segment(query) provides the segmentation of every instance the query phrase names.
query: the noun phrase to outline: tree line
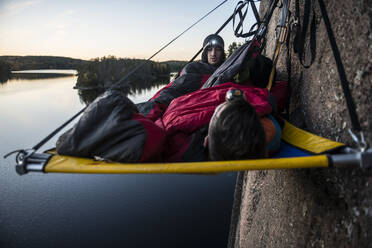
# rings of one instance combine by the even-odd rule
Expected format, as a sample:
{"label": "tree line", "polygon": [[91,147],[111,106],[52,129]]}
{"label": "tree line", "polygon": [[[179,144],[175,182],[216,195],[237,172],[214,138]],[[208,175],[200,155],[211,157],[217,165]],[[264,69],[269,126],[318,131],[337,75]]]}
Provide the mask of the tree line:
{"label": "tree line", "polygon": [[[88,63],[83,65],[79,70],[79,74],[76,86],[76,88],[85,89],[101,88],[104,89],[112,85],[128,74],[132,69],[137,67],[140,64],[145,62],[145,60],[138,59],[118,58],[114,56],[110,56],[106,57],[98,58],[92,60]],[[148,61],[138,70],[121,84],[120,87],[143,88],[147,88],[162,79],[169,79],[169,74],[172,72],[180,72],[187,62],[185,61],[172,61],[160,62]],[[228,46],[227,55],[228,57],[244,43],[238,43],[234,42]]]}
{"label": "tree line", "polygon": [[114,56],[109,56],[105,57],[94,59],[80,67],[77,81],[76,88],[85,89],[100,88],[104,89],[110,87],[124,77],[131,73],[133,69],[141,65],[141,67],[127,78],[122,84],[117,86],[122,87],[147,88],[160,80],[169,80],[169,74],[173,71],[180,71],[186,63],[182,61],[174,61],[160,62],[148,61],[140,59],[121,58],[117,58]]}
{"label": "tree line", "polygon": [[0,61],[7,63],[12,71],[23,70],[51,69],[74,69],[78,70],[80,66],[88,62],[89,61],[79,59],[75,59],[67,57],[51,56],[0,56]]}
{"label": "tree line", "polygon": [[0,60],[0,83],[5,82],[7,81],[11,74],[11,69],[10,64],[9,64],[5,62]]}
{"label": "tree line", "polygon": [[[0,82],[4,82],[8,80],[11,75],[11,71],[24,70],[51,69],[74,69],[78,71],[78,78],[76,88],[107,88],[119,80],[140,64],[145,63],[141,68],[126,80],[125,84],[134,88],[147,88],[155,82],[169,77],[170,72],[180,72],[187,62],[185,61],[174,61],[158,62],[150,61],[146,62],[141,59],[119,58],[112,56],[92,59],[88,61],[86,60],[75,59],[66,57],[50,56],[0,56]],[[229,56],[238,48],[243,44],[234,42],[227,48],[227,55]]]}
{"label": "tree line", "polygon": [[6,82],[11,76],[11,71],[26,70],[49,69],[73,69],[78,70],[84,64],[89,62],[84,60],[70,58],[66,57],[50,56],[0,56],[0,82]]}

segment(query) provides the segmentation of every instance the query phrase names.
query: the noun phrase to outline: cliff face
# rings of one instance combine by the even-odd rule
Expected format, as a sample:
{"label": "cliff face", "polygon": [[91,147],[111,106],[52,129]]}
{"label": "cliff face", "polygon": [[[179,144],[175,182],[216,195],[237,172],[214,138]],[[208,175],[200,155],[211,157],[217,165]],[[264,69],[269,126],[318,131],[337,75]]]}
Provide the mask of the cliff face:
{"label": "cliff face", "polygon": [[[244,172],[239,175],[230,244],[231,247],[369,247],[372,241],[372,234],[369,230],[372,226],[372,172],[368,170],[344,168],[342,169],[312,169]],[[318,2],[313,0],[316,19],[316,59],[308,70],[301,66],[297,55],[293,53],[292,41],[294,36],[292,32],[290,45],[292,94],[290,106],[290,118],[291,122],[304,129],[324,137],[354,145],[347,130],[351,125],[334,58]],[[349,1],[345,0],[327,0],[325,4],[345,69],[362,128],[368,141],[372,142],[372,35],[371,31],[372,7],[368,0]],[[274,30],[280,19],[281,9],[276,9],[269,26],[268,41],[264,52],[271,58],[274,50]],[[280,77],[287,78],[286,61],[288,48],[283,44],[277,67]],[[261,16],[266,10],[269,0],[262,0],[260,8]],[[295,0],[290,3],[291,21],[295,10]],[[304,0],[300,0],[301,24],[304,10]],[[310,60],[310,49],[305,54],[305,62]],[[308,48],[309,40],[308,34],[306,43]]]}

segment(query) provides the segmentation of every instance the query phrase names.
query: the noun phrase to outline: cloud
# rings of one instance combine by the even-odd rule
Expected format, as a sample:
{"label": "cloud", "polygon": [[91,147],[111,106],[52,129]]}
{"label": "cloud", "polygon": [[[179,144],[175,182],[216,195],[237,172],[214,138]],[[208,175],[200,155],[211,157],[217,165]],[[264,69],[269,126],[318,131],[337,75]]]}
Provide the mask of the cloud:
{"label": "cloud", "polygon": [[64,11],[58,16],[62,17],[66,17],[71,16],[76,14],[78,12],[74,9],[69,9]]}
{"label": "cloud", "polygon": [[16,1],[10,2],[4,5],[0,10],[0,15],[13,15],[21,13],[21,12],[30,7],[41,3],[43,1],[39,0],[29,0],[27,1]]}

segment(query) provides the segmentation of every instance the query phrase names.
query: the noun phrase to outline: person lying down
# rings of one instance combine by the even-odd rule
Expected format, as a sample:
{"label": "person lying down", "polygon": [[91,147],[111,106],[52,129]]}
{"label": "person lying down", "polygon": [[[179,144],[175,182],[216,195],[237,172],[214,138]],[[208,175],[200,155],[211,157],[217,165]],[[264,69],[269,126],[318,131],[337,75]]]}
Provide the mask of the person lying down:
{"label": "person lying down", "polygon": [[[273,116],[274,113],[280,111],[284,108],[287,95],[287,83],[277,81],[269,92],[266,88],[272,64],[271,60],[260,55],[248,59],[239,74],[229,82],[203,89],[199,89],[175,98],[154,115],[154,111],[141,112],[141,104],[135,104],[117,90],[109,90],[90,104],[77,124],[60,137],[56,145],[58,154],[91,158],[98,158],[111,161],[136,163],[141,162],[185,162],[213,160],[229,160],[259,158],[270,155],[278,149],[281,131],[278,123]],[[187,87],[187,81],[184,81],[182,87]],[[156,102],[156,98],[152,98],[151,102]],[[177,90],[176,86],[171,90]]]}

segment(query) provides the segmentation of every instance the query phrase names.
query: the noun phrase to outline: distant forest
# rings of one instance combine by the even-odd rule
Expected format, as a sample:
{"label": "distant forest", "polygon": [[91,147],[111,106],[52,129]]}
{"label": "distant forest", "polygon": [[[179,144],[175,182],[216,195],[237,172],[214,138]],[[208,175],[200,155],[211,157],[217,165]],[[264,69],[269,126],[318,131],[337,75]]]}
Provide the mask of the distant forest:
{"label": "distant forest", "polygon": [[66,57],[48,56],[0,56],[0,61],[7,63],[10,67],[10,69],[14,71],[19,70],[25,70],[48,69],[74,69],[78,70],[80,66],[88,62],[89,61],[79,59],[75,59]]}
{"label": "distant forest", "polygon": [[[78,79],[76,87],[81,89],[86,88],[106,88],[116,82],[128,73],[133,69],[146,61],[141,59],[119,58],[110,56],[88,60],[75,59],[67,57],[49,56],[0,56],[0,82],[6,82],[11,76],[11,71],[24,70],[51,69],[74,69],[78,71]],[[157,62],[151,61],[145,63],[139,70],[126,80],[125,84],[136,88],[139,87],[147,88],[156,81],[168,79],[171,72],[180,72],[187,62],[185,61],[174,61]],[[229,56],[237,49],[244,43],[238,43],[234,42],[228,46],[227,55]]]}
{"label": "distant forest", "polygon": [[0,83],[3,82],[7,81],[11,74],[11,69],[10,64],[9,64],[5,62],[0,60]]}
{"label": "distant forest", "polygon": [[11,71],[26,70],[49,69],[72,69],[79,70],[80,67],[89,62],[84,60],[70,58],[66,57],[48,56],[0,56],[0,82],[6,82],[11,76]]}
{"label": "distant forest", "polygon": [[[77,88],[106,88],[116,82],[140,64],[146,61],[140,59],[118,58],[113,56],[91,59],[89,61],[65,57],[47,56],[0,56],[0,82],[4,82],[8,80],[11,75],[11,71],[24,70],[49,69],[74,69],[78,71],[78,75]],[[136,87],[142,87],[146,88],[155,81],[159,81],[159,79],[169,79],[169,72],[178,72],[183,68],[186,63],[185,61],[174,61],[160,62],[148,61],[139,70],[126,80],[126,84]]]}
{"label": "distant forest", "polygon": [[109,57],[97,58],[83,65],[79,70],[79,74],[76,87],[81,89],[102,88],[107,88],[126,76],[135,68],[140,65],[142,65],[139,69],[125,80],[122,85],[116,85],[119,87],[126,87],[130,86],[136,88],[147,88],[156,82],[163,81],[169,81],[169,76],[170,72],[179,72],[187,62],[181,61],[174,61],[160,62],[148,61],[139,59],[117,58],[113,56],[107,56]]}
{"label": "distant forest", "polygon": [[[122,58],[117,58],[113,56],[109,56],[107,57],[97,58],[81,66],[79,70],[79,74],[76,86],[76,88],[84,90],[95,89],[106,89],[130,73],[132,69],[145,62],[146,60]],[[124,82],[117,86],[121,88],[126,87],[130,87],[131,89],[148,88],[156,84],[169,82],[169,77],[171,72],[180,72],[187,62],[185,61],[172,61],[158,62],[150,61],[147,62]],[[228,46],[227,55],[228,57],[244,43],[238,43],[234,42]]]}

